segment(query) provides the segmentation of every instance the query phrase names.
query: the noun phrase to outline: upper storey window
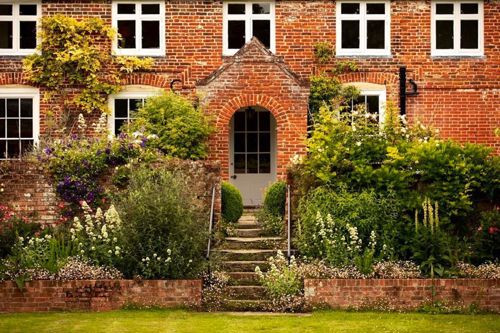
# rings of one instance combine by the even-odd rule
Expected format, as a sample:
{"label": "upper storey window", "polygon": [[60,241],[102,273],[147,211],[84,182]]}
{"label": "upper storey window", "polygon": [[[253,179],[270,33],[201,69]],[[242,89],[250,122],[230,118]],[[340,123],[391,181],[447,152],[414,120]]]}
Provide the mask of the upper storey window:
{"label": "upper storey window", "polygon": [[0,55],[25,55],[33,53],[37,45],[37,22],[41,13],[40,5],[36,3],[2,3],[0,5]]}
{"label": "upper storey window", "polygon": [[431,30],[432,40],[432,56],[479,56],[483,55],[483,1],[434,1],[432,4],[432,26]]}
{"label": "upper storey window", "polygon": [[112,3],[112,24],[119,34],[114,44],[114,50],[116,55],[155,56],[165,56],[165,2],[141,1],[121,1]]}
{"label": "upper storey window", "polygon": [[390,1],[339,1],[337,4],[337,34],[336,41],[337,55],[344,56],[390,56]]}
{"label": "upper storey window", "polygon": [[275,53],[275,6],[274,2],[224,2],[224,27],[223,39],[224,55],[233,55],[253,37],[257,38],[269,49]]}

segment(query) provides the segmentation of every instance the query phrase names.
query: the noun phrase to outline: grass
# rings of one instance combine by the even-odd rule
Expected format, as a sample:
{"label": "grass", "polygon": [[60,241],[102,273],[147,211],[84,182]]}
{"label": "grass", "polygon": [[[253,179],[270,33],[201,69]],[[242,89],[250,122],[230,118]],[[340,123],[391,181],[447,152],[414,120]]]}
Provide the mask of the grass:
{"label": "grass", "polygon": [[219,333],[230,332],[327,332],[332,333],[337,332],[366,333],[401,332],[422,333],[426,332],[455,333],[495,333],[500,332],[500,316],[491,314],[485,315],[435,315],[411,313],[400,314],[392,313],[320,311],[308,316],[282,315],[215,313],[200,313],[181,310],[122,310],[103,313],[58,313],[36,314],[0,314],[0,332],[46,333],[73,332],[111,333],[116,332],[124,333],[171,332],[179,333],[186,332],[215,332]]}

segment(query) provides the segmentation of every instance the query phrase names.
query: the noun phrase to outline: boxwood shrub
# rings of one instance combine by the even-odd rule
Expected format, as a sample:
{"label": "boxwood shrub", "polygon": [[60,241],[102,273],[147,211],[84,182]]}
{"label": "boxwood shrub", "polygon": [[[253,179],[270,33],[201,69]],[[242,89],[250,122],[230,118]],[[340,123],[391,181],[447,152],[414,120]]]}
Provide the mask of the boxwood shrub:
{"label": "boxwood shrub", "polygon": [[222,216],[225,221],[233,223],[237,222],[241,216],[243,212],[243,202],[241,194],[239,190],[233,185],[227,182],[223,182],[221,190],[222,190]]}

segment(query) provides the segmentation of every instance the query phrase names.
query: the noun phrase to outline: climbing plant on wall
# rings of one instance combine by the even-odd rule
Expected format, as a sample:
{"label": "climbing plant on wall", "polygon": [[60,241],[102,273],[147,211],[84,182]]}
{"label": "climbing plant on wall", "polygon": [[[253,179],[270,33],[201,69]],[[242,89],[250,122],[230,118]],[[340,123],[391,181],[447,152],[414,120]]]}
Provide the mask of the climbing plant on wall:
{"label": "climbing plant on wall", "polygon": [[24,71],[31,83],[48,89],[44,99],[49,99],[57,94],[60,103],[59,107],[64,111],[71,106],[88,113],[96,111],[107,112],[107,95],[120,91],[120,82],[124,75],[140,70],[146,70],[152,67],[154,61],[150,58],[124,57],[116,57],[111,54],[110,46],[116,35],[115,31],[101,19],[93,18],[80,20],[60,15],[42,18],[38,52],[24,59]]}

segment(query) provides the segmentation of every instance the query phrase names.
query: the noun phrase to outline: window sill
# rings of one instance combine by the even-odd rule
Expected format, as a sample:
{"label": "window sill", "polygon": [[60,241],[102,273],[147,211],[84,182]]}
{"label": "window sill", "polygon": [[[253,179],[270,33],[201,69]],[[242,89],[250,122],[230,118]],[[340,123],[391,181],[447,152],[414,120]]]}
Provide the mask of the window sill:
{"label": "window sill", "polygon": [[435,60],[444,59],[478,59],[482,60],[487,58],[486,57],[484,54],[479,55],[459,54],[454,54],[444,55],[440,54],[436,55],[437,54],[431,54],[431,59]]}
{"label": "window sill", "polygon": [[121,51],[113,50],[112,56],[120,56],[141,57],[148,57],[159,58],[166,57],[166,52],[163,50],[156,52],[147,52],[141,51],[125,52]]}
{"label": "window sill", "polygon": [[364,59],[373,58],[388,59],[392,59],[394,55],[390,54],[380,55],[370,55],[350,54],[338,54],[334,57],[337,58],[341,58],[339,59],[346,58]]}

